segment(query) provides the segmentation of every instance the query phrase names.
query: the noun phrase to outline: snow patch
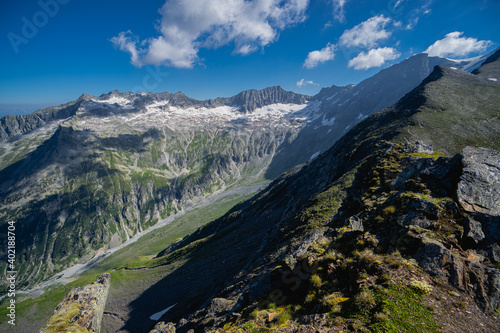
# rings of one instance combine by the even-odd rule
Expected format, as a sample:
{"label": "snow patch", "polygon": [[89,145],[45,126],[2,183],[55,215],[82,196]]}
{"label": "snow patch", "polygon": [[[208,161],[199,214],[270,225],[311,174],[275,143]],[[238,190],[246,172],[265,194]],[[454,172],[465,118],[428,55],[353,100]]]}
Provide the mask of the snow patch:
{"label": "snow patch", "polygon": [[488,80],[497,82],[499,80],[496,78],[488,78]]}
{"label": "snow patch", "polygon": [[334,98],[338,93],[335,93],[335,94],[327,98],[326,99],[326,100],[330,100]]}
{"label": "snow patch", "polygon": [[329,120],[326,119],[326,115],[324,115],[322,121],[322,126],[332,126],[335,122],[336,118],[334,117],[333,117]]}
{"label": "snow patch", "polygon": [[312,155],[311,156],[309,160],[311,160],[317,157],[318,155],[319,157],[320,151],[319,151],[317,152]]}
{"label": "snow patch", "polygon": [[113,96],[108,99],[104,100],[100,100],[92,99],[93,102],[97,103],[106,104],[110,105],[117,104],[123,108],[130,109],[134,107],[130,104],[134,101],[130,101],[130,100],[123,97],[115,96]]}
{"label": "snow patch", "polygon": [[166,309],[156,313],[151,316],[150,315],[150,319],[154,321],[158,321],[162,316],[176,305],[177,305],[177,303],[167,308]]}
{"label": "snow patch", "polygon": [[360,113],[357,118],[357,120],[361,120],[366,118],[369,116],[366,116],[361,113]]}

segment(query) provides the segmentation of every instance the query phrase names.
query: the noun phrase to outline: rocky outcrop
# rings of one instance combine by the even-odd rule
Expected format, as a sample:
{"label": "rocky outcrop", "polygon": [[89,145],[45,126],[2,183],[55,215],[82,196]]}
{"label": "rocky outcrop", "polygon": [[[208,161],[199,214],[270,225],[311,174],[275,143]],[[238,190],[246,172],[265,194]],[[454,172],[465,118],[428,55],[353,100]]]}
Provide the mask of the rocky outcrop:
{"label": "rocky outcrop", "polygon": [[276,86],[258,90],[247,90],[235,96],[230,99],[231,103],[240,107],[240,111],[246,113],[267,105],[278,103],[289,104],[287,103],[300,104],[304,104],[307,100],[307,96],[283,90],[280,86]]}
{"label": "rocky outcrop", "polygon": [[473,295],[480,306],[486,311],[492,311],[500,306],[500,271],[482,264],[484,257],[473,251],[467,251],[468,256],[464,257],[453,251],[446,248],[439,242],[435,240],[424,240],[424,244],[418,251],[415,256],[422,268],[426,270],[429,274],[442,280],[447,281],[456,288]]}
{"label": "rocky outcrop", "polygon": [[61,105],[40,110],[28,115],[8,115],[0,119],[0,141],[23,134],[38,128],[50,122],[65,119],[75,115],[82,99],[78,99],[78,100]]}
{"label": "rocky outcrop", "polygon": [[485,240],[485,235],[482,229],[482,227],[481,223],[468,216],[468,217],[465,218],[463,226],[464,228],[464,242],[469,242],[467,243],[472,244],[468,246],[477,246],[479,242],[481,242],[484,238]]}
{"label": "rocky outcrop", "polygon": [[101,323],[110,285],[110,274],[106,273],[100,276],[94,283],[80,288],[76,288],[67,293],[57,306],[52,316],[47,322],[39,331],[39,333],[62,332],[92,332],[101,333]]}
{"label": "rocky outcrop", "polygon": [[174,324],[169,322],[170,323],[159,322],[161,323],[156,324],[153,330],[152,330],[148,333],[176,333],[176,328]]}
{"label": "rocky outcrop", "polygon": [[459,202],[466,211],[473,213],[480,213],[492,216],[500,216],[500,153],[490,149],[470,147],[466,147],[463,152],[463,162],[464,166],[462,178],[459,184],[457,193]]}

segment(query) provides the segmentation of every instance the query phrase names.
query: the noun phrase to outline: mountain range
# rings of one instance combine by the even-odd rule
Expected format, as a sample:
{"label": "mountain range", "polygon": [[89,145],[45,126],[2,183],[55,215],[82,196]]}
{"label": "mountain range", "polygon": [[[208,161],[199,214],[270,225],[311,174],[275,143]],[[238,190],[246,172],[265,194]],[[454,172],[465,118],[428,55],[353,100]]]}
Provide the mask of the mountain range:
{"label": "mountain range", "polygon": [[[479,315],[499,307],[500,274],[495,266],[499,255],[495,191],[485,200],[473,184],[460,192],[468,160],[491,159],[486,165],[495,165],[500,148],[499,119],[499,50],[489,56],[461,62],[418,54],[354,86],[324,88],[315,96],[300,95],[275,87],[243,92],[233,97],[198,102],[180,93],[111,93],[97,97],[83,94],[77,101],[24,116],[8,116],[0,119],[0,215],[4,221],[17,221],[20,287],[32,286],[75,264],[83,263],[215,193],[247,184],[273,181],[261,192],[234,207],[230,212],[162,250],[155,257],[124,264],[120,269],[170,273],[156,276],[154,284],[144,283],[132,294],[133,282],[122,282],[114,293],[111,272],[111,290],[103,320],[103,330],[137,332],[152,329],[151,314],[170,307],[161,319],[175,324],[159,324],[157,331],[175,326],[178,331],[214,331],[218,328],[233,331],[282,327],[285,332],[323,330],[333,326],[346,331],[401,329],[409,320],[398,318],[388,303],[419,301],[433,283],[435,298],[449,291],[474,299],[462,308]],[[439,325],[452,325],[448,332],[457,328],[453,313],[436,318],[428,307],[420,306],[423,331],[433,331]],[[493,317],[483,320],[488,330],[498,323]],[[467,229],[479,228],[484,237],[470,236]],[[404,282],[410,277],[421,283],[409,288]],[[480,146],[487,150],[471,149],[466,146]],[[453,306],[452,301],[435,306]]]}

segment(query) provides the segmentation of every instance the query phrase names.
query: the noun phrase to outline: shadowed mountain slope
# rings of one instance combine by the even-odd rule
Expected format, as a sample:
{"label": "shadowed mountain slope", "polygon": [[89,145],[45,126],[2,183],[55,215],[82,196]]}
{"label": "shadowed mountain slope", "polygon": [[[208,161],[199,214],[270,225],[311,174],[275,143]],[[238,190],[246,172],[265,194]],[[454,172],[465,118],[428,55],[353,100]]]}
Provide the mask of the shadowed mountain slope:
{"label": "shadowed mountain slope", "polygon": [[[178,331],[212,331],[219,327],[229,331],[282,328],[285,332],[303,329],[326,331],[327,326],[349,331],[397,329],[412,333],[411,323],[416,320],[423,325],[419,330],[433,332],[441,325],[450,332],[467,323],[469,317],[456,313],[440,317],[430,309],[430,299],[423,295],[432,292],[438,299],[448,292],[464,297],[463,307],[485,321],[485,331],[493,332],[499,320],[494,317],[485,318],[482,311],[491,311],[499,306],[500,273],[495,268],[496,257],[489,246],[498,242],[495,231],[473,247],[467,244],[463,235],[468,219],[477,220],[482,229],[493,228],[498,217],[470,212],[459,205],[456,190],[462,174],[462,155],[450,157],[471,145],[500,150],[499,85],[493,81],[455,69],[438,66],[424,82],[393,106],[371,116],[354,127],[330,149],[313,160],[284,174],[253,198],[237,206],[225,216],[209,224],[158,254],[148,266],[169,265],[177,268],[130,303],[129,319],[123,328],[127,331],[146,330],[151,314],[175,305],[161,319],[176,323]],[[453,303],[443,301],[434,307],[448,307]],[[398,302],[415,304],[407,309]],[[445,265],[444,257],[454,263],[450,266]],[[464,284],[465,275],[471,286]]]}

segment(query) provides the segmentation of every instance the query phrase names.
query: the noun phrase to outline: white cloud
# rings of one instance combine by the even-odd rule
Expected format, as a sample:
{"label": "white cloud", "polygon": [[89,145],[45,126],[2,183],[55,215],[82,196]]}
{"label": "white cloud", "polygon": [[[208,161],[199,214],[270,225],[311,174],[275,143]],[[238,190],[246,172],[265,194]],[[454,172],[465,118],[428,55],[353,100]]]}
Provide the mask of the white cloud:
{"label": "white cloud", "polygon": [[349,61],[348,66],[353,67],[357,70],[362,69],[368,69],[374,67],[378,67],[382,66],[385,62],[389,60],[393,60],[397,58],[401,55],[398,51],[393,48],[387,47],[372,49],[366,53],[367,52],[362,52],[356,57]]}
{"label": "white cloud", "polygon": [[303,87],[307,85],[312,85],[319,86],[319,84],[309,80],[310,81],[307,81],[302,78],[300,81],[297,81],[296,86],[300,88],[301,87]]}
{"label": "white cloud", "polygon": [[146,39],[141,42],[129,31],[121,33],[110,40],[123,51],[130,53],[132,64],[139,67],[145,65],[163,65],[184,68],[192,68],[199,59],[197,54],[201,48],[214,48],[233,43],[235,47],[234,53],[246,55],[275,41],[278,37],[279,31],[283,30],[292,25],[305,20],[305,11],[309,4],[309,0],[221,0],[217,1],[207,0],[167,0],[159,11],[162,16],[159,28],[160,36]]}
{"label": "white cloud", "polygon": [[342,23],[345,21],[345,14],[344,7],[348,0],[332,0],[333,10],[333,15],[334,19]]}
{"label": "white cloud", "polygon": [[427,48],[424,52],[432,56],[438,56],[443,57],[447,56],[462,57],[472,53],[484,51],[493,43],[486,40],[480,41],[475,38],[460,37],[464,33],[456,31],[447,34],[444,39],[439,40]]}
{"label": "white cloud", "polygon": [[343,45],[353,47],[365,47],[370,48],[376,46],[378,41],[390,38],[391,32],[385,29],[386,25],[392,20],[382,15],[371,17],[371,18],[353,27],[352,29],[344,31],[339,40],[340,44]]}
{"label": "white cloud", "polygon": [[397,10],[397,8],[406,0],[397,0],[393,8],[393,11]]}
{"label": "white cloud", "polygon": [[303,66],[309,69],[316,67],[320,64],[334,59],[335,55],[334,50],[335,50],[335,46],[329,43],[328,42],[327,46],[320,50],[310,51],[305,61]]}

